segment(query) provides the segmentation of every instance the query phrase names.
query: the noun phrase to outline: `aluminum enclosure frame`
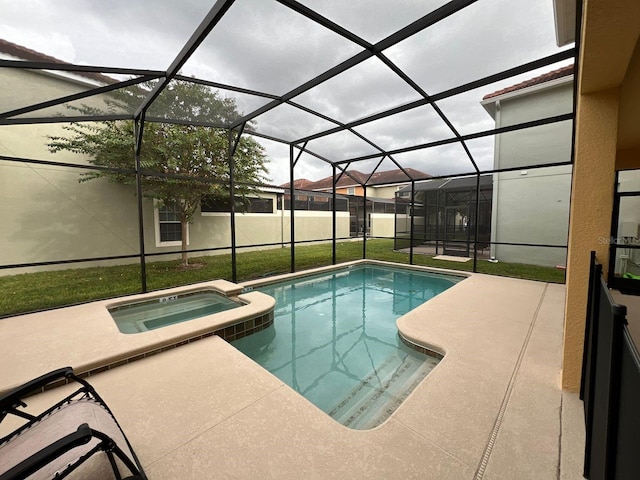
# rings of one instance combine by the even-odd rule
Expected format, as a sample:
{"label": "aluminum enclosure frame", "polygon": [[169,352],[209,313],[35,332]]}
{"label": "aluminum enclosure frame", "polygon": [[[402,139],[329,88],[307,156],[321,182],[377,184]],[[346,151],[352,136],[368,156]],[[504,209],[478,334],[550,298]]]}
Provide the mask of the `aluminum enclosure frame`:
{"label": "aluminum enclosure frame", "polygon": [[[349,168],[359,162],[379,159],[366,181],[353,180],[364,189],[365,205],[371,178],[387,159],[403,172],[414,191],[416,182],[440,177],[419,178],[411,174],[394,155],[456,143],[462,146],[472,168],[467,172],[445,176],[449,178],[475,175],[479,186],[480,175],[511,171],[516,169],[481,170],[466,143],[470,140],[566,121],[573,121],[575,117],[576,86],[574,81],[574,112],[469,134],[461,134],[437,104],[440,100],[566,60],[574,59],[574,65],[578,66],[579,43],[560,52],[430,95],[384,54],[385,50],[419,33],[480,0],[453,0],[419,18],[403,28],[375,43],[371,43],[295,0],[274,0],[279,4],[289,9],[358,46],[361,51],[311,79],[280,95],[180,75],[180,70],[232,7],[234,0],[217,0],[211,9],[166,70],[156,70],[77,65],[67,63],[0,60],[0,68],[119,74],[136,77],[75,94],[0,113],[0,126],[71,122],[92,122],[130,120],[136,124],[136,151],[132,153],[132,169],[122,170],[86,165],[78,165],[37,159],[0,156],[0,160],[37,165],[52,165],[95,171],[104,170],[135,175],[137,188],[140,253],[133,255],[0,265],[0,269],[79,263],[86,261],[140,258],[142,291],[147,292],[145,259],[157,255],[184,253],[180,250],[155,254],[145,254],[141,178],[158,173],[145,171],[140,161],[143,154],[141,141],[145,122],[199,125],[227,130],[229,141],[228,161],[230,166],[231,242],[232,274],[234,282],[237,277],[236,257],[238,248],[235,241],[234,182],[233,161],[235,150],[242,135],[246,134],[289,145],[290,192],[293,199],[295,166],[304,153],[330,165],[333,173],[333,224],[332,261],[336,263],[336,215],[335,204],[336,184],[343,175],[351,176]],[[296,102],[295,97],[374,57],[386,65],[394,74],[419,95],[419,99],[345,123]],[[251,95],[269,100],[266,104],[227,124],[148,116],[149,108],[173,79],[192,82],[211,87]],[[426,105],[431,106],[450,132],[451,136],[441,140],[386,150],[354,128]],[[150,80],[159,81],[131,114],[68,116],[17,117],[39,110],[141,84]],[[287,105],[336,125],[328,129],[292,140],[287,140],[253,130],[250,123],[260,115],[282,105]],[[308,142],[341,132],[350,132],[374,149],[376,153],[338,160],[333,160],[308,148]],[[291,208],[291,272],[295,271],[295,214]],[[573,152],[569,161],[534,165],[530,169],[573,164]],[[579,39],[581,2],[577,0],[576,39]],[[366,255],[367,233],[365,229],[363,241],[363,259]],[[218,249],[187,250],[188,252],[213,251]],[[474,272],[478,260],[474,248]],[[409,257],[413,264],[413,245]],[[167,178],[181,178],[170,173]],[[558,245],[538,245],[552,247]]]}

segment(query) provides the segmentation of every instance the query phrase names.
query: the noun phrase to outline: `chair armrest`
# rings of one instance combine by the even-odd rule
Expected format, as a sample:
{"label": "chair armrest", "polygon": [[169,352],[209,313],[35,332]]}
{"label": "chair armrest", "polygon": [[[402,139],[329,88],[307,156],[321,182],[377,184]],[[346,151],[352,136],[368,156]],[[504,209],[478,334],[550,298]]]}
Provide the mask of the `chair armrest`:
{"label": "chair armrest", "polygon": [[65,367],[50,372],[25,383],[0,397],[0,420],[2,417],[2,413],[13,409],[22,404],[21,399],[30,394],[40,389],[44,386],[61,378],[74,378],[75,376],[72,367]]}
{"label": "chair armrest", "polygon": [[87,423],[80,425],[76,431],[56,441],[37,452],[25,460],[0,475],[0,480],[14,480],[23,479],[31,475],[36,472],[41,468],[68,451],[81,445],[88,443],[92,437],[92,432]]}

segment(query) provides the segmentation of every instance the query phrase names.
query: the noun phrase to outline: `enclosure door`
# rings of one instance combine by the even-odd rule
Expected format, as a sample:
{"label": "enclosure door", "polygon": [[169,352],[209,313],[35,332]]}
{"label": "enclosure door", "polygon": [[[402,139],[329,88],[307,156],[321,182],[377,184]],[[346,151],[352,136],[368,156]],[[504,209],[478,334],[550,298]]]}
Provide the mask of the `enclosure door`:
{"label": "enclosure door", "polygon": [[468,226],[468,221],[466,225],[464,220],[469,218],[468,206],[464,207],[456,206],[447,206],[445,210],[444,241],[443,250],[444,255],[460,256],[469,257],[470,247],[469,249]]}

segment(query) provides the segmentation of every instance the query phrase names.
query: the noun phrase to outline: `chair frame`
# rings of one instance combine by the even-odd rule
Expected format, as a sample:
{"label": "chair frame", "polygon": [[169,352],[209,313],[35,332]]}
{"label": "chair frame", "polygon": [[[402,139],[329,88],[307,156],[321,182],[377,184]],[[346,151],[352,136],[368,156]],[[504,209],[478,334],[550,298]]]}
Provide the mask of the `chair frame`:
{"label": "chair frame", "polygon": [[[76,375],[71,367],[64,367],[45,374],[22,385],[0,397],[0,424],[8,414],[28,420],[25,424],[0,439],[0,446],[4,445],[23,432],[39,422],[46,422],[49,415],[57,409],[76,400],[87,399],[93,400],[106,410],[121,433],[131,454],[132,458],[106,434],[90,428],[86,423],[80,424],[75,432],[64,436],[38,451],[20,463],[0,475],[0,480],[15,480],[27,477],[67,451],[87,443],[94,437],[100,441],[92,448],[81,455],[56,475],[56,479],[63,479],[80,466],[95,453],[101,451],[106,453],[116,479],[122,480],[122,475],[116,463],[116,457],[124,464],[131,474],[127,479],[148,480],[129,441],[112,412],[101,397],[89,383]],[[81,385],[78,389],[38,415],[33,415],[20,409],[26,407],[25,397],[43,391],[45,386],[55,383],[69,383],[73,381]]]}

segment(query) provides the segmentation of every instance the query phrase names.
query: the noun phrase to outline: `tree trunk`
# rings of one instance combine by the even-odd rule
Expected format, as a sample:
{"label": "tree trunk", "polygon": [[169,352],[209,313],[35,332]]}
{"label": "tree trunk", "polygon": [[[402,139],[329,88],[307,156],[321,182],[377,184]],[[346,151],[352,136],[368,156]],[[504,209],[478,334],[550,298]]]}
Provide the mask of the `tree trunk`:
{"label": "tree trunk", "polygon": [[181,251],[182,249],[181,266],[184,267],[188,267],[188,258],[186,250],[187,250],[187,243],[188,221],[184,218],[181,222]]}

